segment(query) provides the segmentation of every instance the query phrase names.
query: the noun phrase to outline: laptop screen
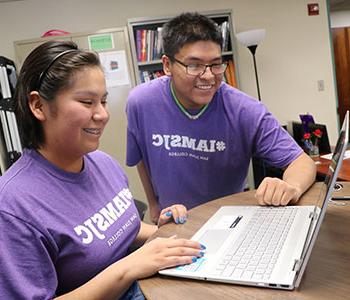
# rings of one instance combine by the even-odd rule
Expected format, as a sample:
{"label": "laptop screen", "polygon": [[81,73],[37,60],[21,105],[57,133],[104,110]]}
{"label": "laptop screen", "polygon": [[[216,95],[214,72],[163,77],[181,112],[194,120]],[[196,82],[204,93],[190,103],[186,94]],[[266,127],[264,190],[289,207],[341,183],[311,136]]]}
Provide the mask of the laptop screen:
{"label": "laptop screen", "polygon": [[[325,180],[324,181],[320,190],[319,199],[314,211],[314,216],[310,226],[308,235],[307,242],[304,247],[301,258],[299,273],[302,274],[305,268],[312,249],[316,239],[322,222],[324,217],[329,200],[331,197],[333,192],[333,188],[337,178],[348,143],[348,139],[349,117],[349,112],[347,112],[341,129],[339,135],[332,157]],[[296,285],[295,283],[296,288],[299,284],[302,276],[297,276]]]}
{"label": "laptop screen", "polygon": [[325,179],[321,189],[321,193],[319,199],[319,203],[317,205],[322,209],[327,205],[328,201],[331,197],[333,192],[333,188],[338,174],[341,167],[343,156],[346,150],[347,146],[348,136],[347,138],[348,132],[348,113],[344,120],[343,125],[340,131],[339,136],[337,141]]}

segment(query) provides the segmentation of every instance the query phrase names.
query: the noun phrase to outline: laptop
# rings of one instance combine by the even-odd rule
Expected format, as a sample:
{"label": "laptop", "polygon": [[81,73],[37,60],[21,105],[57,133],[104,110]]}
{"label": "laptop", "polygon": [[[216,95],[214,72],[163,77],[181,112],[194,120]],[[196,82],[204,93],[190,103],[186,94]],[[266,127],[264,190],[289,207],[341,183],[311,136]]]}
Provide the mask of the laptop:
{"label": "laptop", "polygon": [[206,246],[206,252],[204,256],[191,264],[159,271],[160,274],[172,276],[253,286],[291,290],[298,287],[305,269],[325,215],[327,206],[332,194],[335,182],[342,163],[348,140],[349,112],[347,112],[339,135],[326,178],[320,189],[320,193],[315,206],[297,206],[275,207],[251,206],[223,206],[195,233],[192,239],[198,241]]}

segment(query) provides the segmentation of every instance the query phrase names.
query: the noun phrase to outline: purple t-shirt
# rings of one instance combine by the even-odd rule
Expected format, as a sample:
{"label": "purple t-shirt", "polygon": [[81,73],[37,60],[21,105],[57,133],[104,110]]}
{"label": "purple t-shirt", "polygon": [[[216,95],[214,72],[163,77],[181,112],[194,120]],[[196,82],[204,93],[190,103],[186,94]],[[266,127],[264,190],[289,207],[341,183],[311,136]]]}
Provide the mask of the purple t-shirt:
{"label": "purple t-shirt", "polygon": [[213,199],[242,191],[247,174],[250,160],[253,156],[262,158],[272,165],[279,167],[285,167],[301,154],[302,150],[269,112],[264,105],[253,98],[226,84],[222,83],[203,115],[198,120],[191,120],[181,112],[172,98],[170,88],[170,78],[165,76],[135,87],[129,95],[127,106],[128,127],[127,134],[127,165],[132,166],[143,160],[150,175],[151,181],[161,208],[177,203],[183,203],[188,209]]}
{"label": "purple t-shirt", "polygon": [[54,166],[34,150],[25,150],[22,156],[0,179],[0,287],[0,299],[51,299],[55,296],[66,293],[82,285],[110,265],[124,257],[139,231],[140,220],[129,189],[127,179],[120,166],[109,156],[99,151],[92,152],[84,157],[84,170],[79,173],[68,173]]}

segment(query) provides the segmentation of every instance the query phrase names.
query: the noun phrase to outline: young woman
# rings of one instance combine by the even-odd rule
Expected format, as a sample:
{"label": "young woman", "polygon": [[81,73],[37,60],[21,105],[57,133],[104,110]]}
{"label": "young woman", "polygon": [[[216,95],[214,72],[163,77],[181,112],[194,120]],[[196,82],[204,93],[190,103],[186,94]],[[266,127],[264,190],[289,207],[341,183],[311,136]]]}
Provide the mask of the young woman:
{"label": "young woman", "polygon": [[[152,240],[129,255],[130,246],[141,245],[158,227],[140,221],[132,196],[128,188],[128,181],[119,164],[106,154],[97,150],[103,130],[109,118],[106,101],[107,94],[104,76],[98,57],[94,53],[78,49],[74,43],[50,41],[36,48],[26,59],[20,73],[15,95],[16,111],[22,144],[24,148],[23,155],[0,179],[0,266],[0,299],[7,299],[100,299],[144,299],[135,281],[152,274],[163,268],[192,262],[203,255],[202,246],[196,242],[184,239],[168,238]],[[185,219],[187,209],[181,205],[174,205],[163,210],[158,225],[162,225],[172,218]]]}

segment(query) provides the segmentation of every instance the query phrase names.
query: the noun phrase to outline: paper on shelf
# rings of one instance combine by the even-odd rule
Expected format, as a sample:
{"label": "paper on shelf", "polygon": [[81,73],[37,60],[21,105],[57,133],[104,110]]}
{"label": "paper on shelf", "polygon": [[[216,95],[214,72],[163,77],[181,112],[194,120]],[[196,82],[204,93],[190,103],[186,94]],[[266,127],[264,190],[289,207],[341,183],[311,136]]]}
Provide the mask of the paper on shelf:
{"label": "paper on shelf", "polygon": [[[331,160],[333,153],[328,153],[330,154],[323,155],[320,157],[326,159]],[[346,150],[344,155],[344,159],[346,159],[350,158],[350,150]]]}

